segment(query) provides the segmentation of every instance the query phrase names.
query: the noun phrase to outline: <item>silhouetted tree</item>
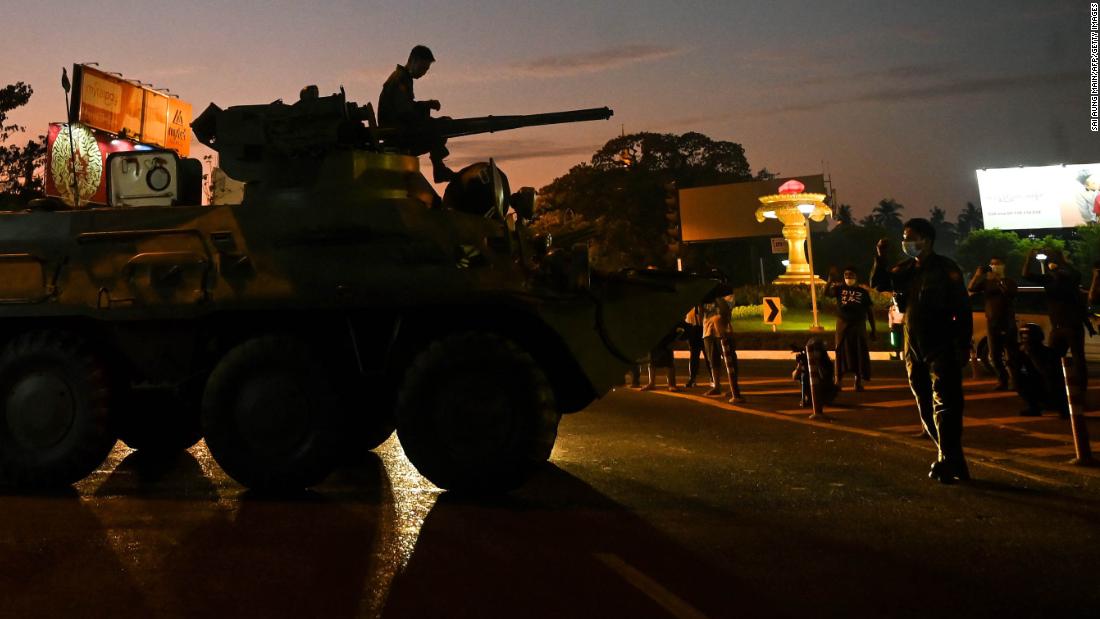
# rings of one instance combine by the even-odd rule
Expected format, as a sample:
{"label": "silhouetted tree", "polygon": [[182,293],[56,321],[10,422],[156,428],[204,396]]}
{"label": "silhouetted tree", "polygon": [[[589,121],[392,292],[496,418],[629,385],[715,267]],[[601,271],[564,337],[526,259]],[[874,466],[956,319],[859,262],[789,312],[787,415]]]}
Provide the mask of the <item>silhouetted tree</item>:
{"label": "silhouetted tree", "polygon": [[[651,265],[673,266],[679,247],[679,227],[674,188],[745,181],[753,178],[741,144],[717,141],[699,133],[671,134],[637,133],[613,138],[592,156],[590,163],[576,165],[567,173],[540,189],[534,229],[559,237],[586,228],[592,229],[593,261],[596,266],[610,270]],[[623,152],[631,153],[631,165],[623,166]]]}
{"label": "silhouetted tree", "polygon": [[901,234],[903,226],[901,211],[904,210],[904,206],[897,202],[892,198],[880,200],[878,204],[872,211],[870,222],[871,223],[887,230],[891,235],[898,236]]}
{"label": "silhouetted tree", "polygon": [[[971,272],[979,266],[987,263],[994,256],[999,256],[1006,260],[1006,271],[1014,277],[1020,272],[1025,258],[1031,249],[1046,249],[1055,248],[1064,251],[1067,247],[1066,240],[1049,235],[1042,238],[1022,238],[1014,232],[996,229],[980,229],[971,231],[966,237],[960,239],[956,258],[965,271]],[[1068,248],[1072,249],[1072,243]]]}
{"label": "silhouetted tree", "polygon": [[43,186],[42,176],[38,173],[44,162],[45,150],[44,137],[40,136],[37,141],[30,141],[24,146],[4,144],[13,136],[24,131],[23,127],[7,123],[8,113],[26,104],[34,91],[30,86],[22,82],[17,82],[0,89],[0,208],[22,207],[31,199],[42,196]]}
{"label": "silhouetted tree", "polygon": [[851,206],[846,204],[839,204],[833,209],[834,213],[833,216],[839,225],[846,225],[850,226],[854,224],[853,216],[851,210]]}
{"label": "silhouetted tree", "polygon": [[932,225],[936,232],[936,238],[935,245],[937,253],[954,256],[957,242],[956,225],[946,220],[946,212],[941,207],[933,207],[930,211],[929,221]]}
{"label": "silhouetted tree", "polygon": [[753,179],[759,181],[766,180],[772,180],[778,177],[779,173],[770,171],[765,167],[759,170]]}
{"label": "silhouetted tree", "polygon": [[752,175],[742,145],[727,141],[716,141],[700,133],[691,132],[680,135],[643,132],[616,137],[605,144],[591,159],[591,166],[604,171],[622,168],[621,153],[627,151],[633,153],[635,158],[631,167],[637,171],[672,176],[667,180],[674,180],[680,188],[731,182],[751,179]]}
{"label": "silhouetted tree", "polygon": [[967,202],[965,207],[960,213],[957,219],[956,230],[959,238],[965,238],[971,231],[984,229],[984,218],[981,209],[976,206],[971,202]]}
{"label": "silhouetted tree", "polygon": [[1088,284],[1088,277],[1091,269],[1100,259],[1100,225],[1091,224],[1076,227],[1073,239],[1067,244],[1070,250],[1071,259],[1084,276],[1086,285]]}

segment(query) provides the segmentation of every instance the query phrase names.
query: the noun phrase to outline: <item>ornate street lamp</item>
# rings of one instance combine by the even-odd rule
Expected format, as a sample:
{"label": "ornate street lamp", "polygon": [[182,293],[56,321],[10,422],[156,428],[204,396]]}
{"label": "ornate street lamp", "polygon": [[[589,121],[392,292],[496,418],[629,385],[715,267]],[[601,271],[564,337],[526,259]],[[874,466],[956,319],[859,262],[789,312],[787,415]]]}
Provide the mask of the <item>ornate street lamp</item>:
{"label": "ornate street lamp", "polygon": [[[804,193],[805,187],[800,181],[789,180],[780,187],[778,194],[759,197],[761,205],[754,213],[759,223],[769,219],[777,219],[784,224],[782,233],[788,244],[789,250],[789,264],[785,272],[772,283],[787,285],[799,284],[804,285],[824,283],[822,279],[813,273],[812,252],[812,239],[809,233],[809,220],[821,222],[827,216],[832,214],[830,207],[824,204],[825,194],[811,193]],[[814,319],[813,330],[821,329],[818,323],[816,295],[816,285],[811,285]]]}

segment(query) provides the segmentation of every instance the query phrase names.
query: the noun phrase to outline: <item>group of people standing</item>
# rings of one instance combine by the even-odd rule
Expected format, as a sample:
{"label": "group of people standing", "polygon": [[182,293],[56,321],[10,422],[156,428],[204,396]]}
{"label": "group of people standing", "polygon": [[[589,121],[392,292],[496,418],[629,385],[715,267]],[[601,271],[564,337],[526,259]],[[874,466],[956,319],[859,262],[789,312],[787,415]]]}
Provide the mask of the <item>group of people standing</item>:
{"label": "group of people standing", "polygon": [[999,379],[994,389],[1008,390],[1011,381],[1029,406],[1024,414],[1040,414],[1043,408],[1056,407],[1066,415],[1060,360],[1068,352],[1072,359],[1076,388],[1084,392],[1088,378],[1084,349],[1085,331],[1092,331],[1087,304],[1100,302],[1100,268],[1094,268],[1092,284],[1086,300],[1082,290],[1080,275],[1060,250],[1048,250],[1045,261],[1037,260],[1037,249],[1027,256],[1021,277],[1044,288],[1051,325],[1049,346],[1039,326],[1032,323],[1017,327],[1013,304],[1019,285],[1006,275],[1004,257],[993,256],[966,285],[957,263],[934,252],[935,229],[926,219],[912,219],[903,226],[902,245],[906,258],[893,266],[887,265],[888,239],[878,242],[871,284],[879,291],[892,293],[900,311],[904,313],[904,356],[910,385],[926,433],[938,446],[938,455],[928,476],[947,484],[971,478],[961,444],[963,409],[962,373],[970,358],[973,329],[969,293],[983,293],[990,354]]}
{"label": "group of people standing", "polygon": [[[1006,274],[1004,257],[994,256],[967,282],[958,264],[934,251],[935,229],[927,219],[913,218],[904,224],[901,241],[905,259],[893,265],[888,264],[889,239],[877,242],[870,284],[873,289],[892,294],[894,306],[903,317],[903,355],[910,387],[925,431],[938,448],[928,476],[945,484],[971,479],[961,442],[964,404],[962,373],[971,360],[973,323],[970,294],[983,294],[988,330],[989,353],[997,375],[996,390],[1016,389],[1029,407],[1022,414],[1036,415],[1051,407],[1067,414],[1061,359],[1069,353],[1078,389],[1084,392],[1088,376],[1084,348],[1086,332],[1093,333],[1087,305],[1100,303],[1100,264],[1095,265],[1088,295],[1083,295],[1081,276],[1060,250],[1048,250],[1044,261],[1034,250],[1026,259],[1021,277],[1045,290],[1051,326],[1049,343],[1038,324],[1017,325],[1014,304],[1019,284]],[[876,340],[877,334],[870,289],[860,286],[858,272],[848,266],[840,279],[835,271],[830,276],[826,292],[837,299],[835,386],[839,389],[845,374],[853,374],[855,391],[863,391],[863,382],[871,378],[869,340]],[[721,372],[723,367],[730,380],[729,402],[745,402],[739,390],[736,348],[730,323],[732,295],[692,308],[678,333],[690,346],[688,388],[695,384],[701,353],[710,373],[711,389],[705,395],[722,395]],[[654,367],[669,367],[669,389],[677,390],[671,346],[675,333],[650,356],[650,382],[644,389],[654,389]],[[635,368],[633,386],[637,386],[639,371]]]}
{"label": "group of people standing", "polygon": [[656,368],[664,367],[667,371],[669,391],[678,391],[672,345],[676,337],[687,342],[689,350],[689,377],[685,384],[686,389],[695,386],[701,359],[707,365],[711,388],[703,395],[710,396],[724,395],[721,379],[723,368],[728,378],[730,403],[745,403],[745,398],[741,395],[738,377],[739,371],[735,340],[731,324],[733,295],[727,295],[695,306],[687,313],[682,324],[650,353],[648,360],[649,382],[644,386],[639,385],[640,367],[633,368],[631,386],[645,390],[655,389]]}
{"label": "group of people standing", "polygon": [[1086,333],[1095,333],[1088,314],[1088,303],[1098,303],[1100,270],[1095,268],[1089,299],[1083,294],[1081,276],[1060,250],[1050,249],[1044,260],[1037,260],[1038,250],[1032,250],[1026,258],[1021,276],[1026,281],[1044,288],[1051,328],[1048,346],[1046,335],[1039,324],[1029,323],[1018,327],[1013,305],[1018,291],[1018,283],[1006,274],[1003,257],[992,256],[988,265],[976,270],[968,288],[971,293],[983,295],[988,331],[987,337],[989,356],[998,377],[997,390],[1015,388],[1027,405],[1021,415],[1037,416],[1045,409],[1055,409],[1065,418],[1069,413],[1060,360],[1068,353],[1072,361],[1073,375],[1077,377],[1079,389],[1086,390],[1088,373],[1084,347]]}

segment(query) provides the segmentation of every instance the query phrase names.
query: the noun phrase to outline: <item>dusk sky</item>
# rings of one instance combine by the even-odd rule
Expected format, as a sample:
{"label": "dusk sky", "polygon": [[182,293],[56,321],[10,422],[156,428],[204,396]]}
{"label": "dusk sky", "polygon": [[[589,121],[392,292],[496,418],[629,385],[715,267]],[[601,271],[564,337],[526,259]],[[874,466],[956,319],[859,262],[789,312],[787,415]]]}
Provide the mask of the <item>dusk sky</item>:
{"label": "dusk sky", "polygon": [[1100,162],[1100,136],[1088,129],[1088,1],[1042,1],[889,2],[864,0],[813,2],[508,2],[484,0],[461,2],[266,1],[86,2],[8,2],[0,48],[0,85],[24,80],[36,89],[30,104],[12,116],[36,136],[65,115],[60,70],[77,62],[98,62],[101,68],[170,89],[194,105],[196,116],[211,100],[221,106],[295,99],[302,85],[317,84],[324,95],[344,86],[354,102],[376,101],[383,80],[417,42],[430,46],[438,61],[416,85],[418,98],[442,100],[444,114],[455,116],[534,113],[609,105],[616,113],[611,121],[530,129],[452,141],[453,167],[492,155],[510,175],[513,186],[542,186],[583,160],[620,131],[701,132],[713,138],[742,143],[753,171],[763,167],[788,175],[814,174],[826,162],[841,200],[863,216],[883,197],[894,197],[906,206],[905,216],[923,215],[935,204],[954,214],[967,201],[978,202],[975,168]]}

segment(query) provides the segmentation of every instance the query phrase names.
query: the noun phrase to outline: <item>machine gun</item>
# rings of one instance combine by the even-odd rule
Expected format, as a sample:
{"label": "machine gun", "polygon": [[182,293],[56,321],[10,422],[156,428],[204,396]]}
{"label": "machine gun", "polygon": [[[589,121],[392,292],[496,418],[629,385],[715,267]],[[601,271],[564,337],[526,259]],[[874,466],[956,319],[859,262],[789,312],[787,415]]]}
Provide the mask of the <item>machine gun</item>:
{"label": "machine gun", "polygon": [[449,138],[502,131],[525,127],[608,119],[614,113],[607,107],[543,114],[432,119],[429,124],[414,129],[377,126],[373,108],[369,103],[363,107],[347,101],[342,91],[327,97],[305,96],[290,106],[278,100],[269,104],[234,106],[223,110],[213,103],[192,123],[193,133],[200,142],[218,152],[220,167],[233,179],[247,183],[259,181],[283,185],[308,186],[316,176],[318,167],[327,154],[337,149],[359,149],[378,152],[394,151],[393,145],[425,134]]}

